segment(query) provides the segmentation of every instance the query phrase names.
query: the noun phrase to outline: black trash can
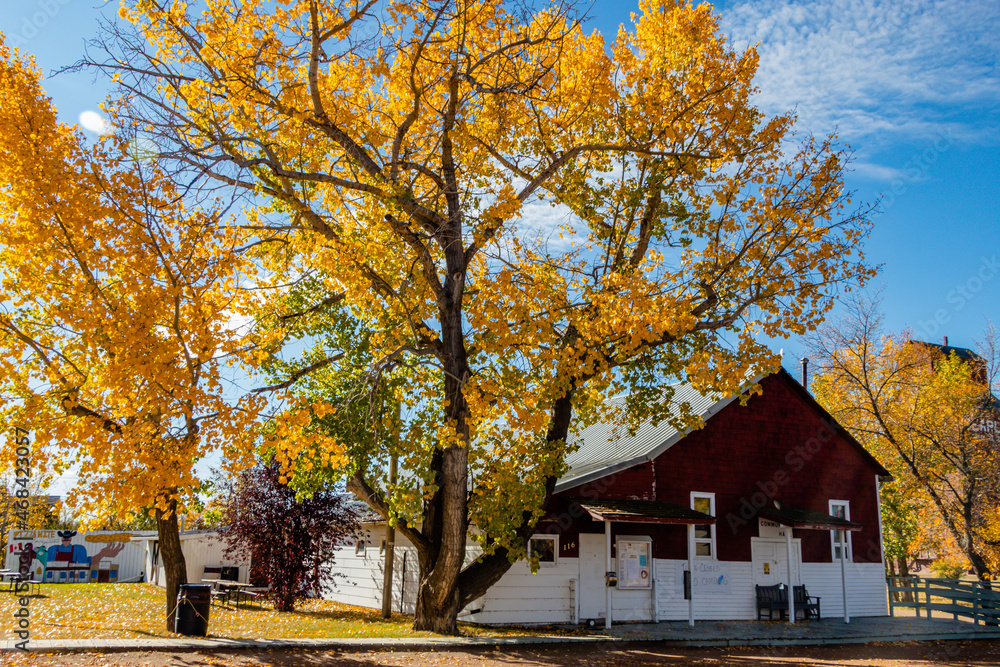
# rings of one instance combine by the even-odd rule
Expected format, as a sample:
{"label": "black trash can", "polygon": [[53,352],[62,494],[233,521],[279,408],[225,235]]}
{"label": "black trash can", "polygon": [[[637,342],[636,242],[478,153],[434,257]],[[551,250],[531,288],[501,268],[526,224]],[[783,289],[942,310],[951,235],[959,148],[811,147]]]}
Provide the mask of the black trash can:
{"label": "black trash can", "polygon": [[181,584],[179,588],[175,616],[175,633],[191,636],[207,636],[209,613],[211,601],[211,586],[202,584]]}
{"label": "black trash can", "polygon": [[220,579],[226,581],[238,581],[239,577],[239,566],[223,566],[221,569]]}

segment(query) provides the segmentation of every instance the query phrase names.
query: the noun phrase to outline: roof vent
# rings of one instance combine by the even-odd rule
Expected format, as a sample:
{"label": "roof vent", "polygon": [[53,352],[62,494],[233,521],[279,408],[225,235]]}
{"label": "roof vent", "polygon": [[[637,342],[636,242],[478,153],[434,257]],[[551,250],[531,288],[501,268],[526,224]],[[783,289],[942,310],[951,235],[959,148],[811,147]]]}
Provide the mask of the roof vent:
{"label": "roof vent", "polygon": [[800,359],[801,367],[801,383],[803,387],[808,390],[808,366],[809,360],[806,356]]}

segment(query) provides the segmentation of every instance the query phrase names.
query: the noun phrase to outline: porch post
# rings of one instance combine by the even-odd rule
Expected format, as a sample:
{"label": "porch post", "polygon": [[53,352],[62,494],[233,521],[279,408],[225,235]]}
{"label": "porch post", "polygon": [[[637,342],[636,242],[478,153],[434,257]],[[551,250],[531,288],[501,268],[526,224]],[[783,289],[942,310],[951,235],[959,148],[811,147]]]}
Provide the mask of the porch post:
{"label": "porch post", "polygon": [[[612,572],[612,554],[611,523],[609,520],[605,520],[606,550],[606,572]],[[606,629],[610,629],[612,624],[612,590],[606,578],[606,604],[605,625]]]}
{"label": "porch post", "polygon": [[694,572],[693,568],[694,558],[694,532],[695,528],[694,524],[687,524],[688,530],[688,573],[691,584],[688,599],[688,621],[689,627],[694,627],[693,588],[694,590]]}
{"label": "porch post", "polygon": [[841,539],[840,543],[841,549],[841,567],[842,589],[843,602],[844,622],[850,624],[850,619],[848,611],[848,605],[846,581],[846,558],[848,547],[846,537],[847,532],[841,529],[840,533]]}
{"label": "porch post", "polygon": [[794,590],[794,586],[792,562],[792,556],[793,552],[792,548],[791,535],[792,527],[785,525],[786,542],[787,564],[787,569],[789,586],[787,595],[789,620],[791,624],[795,624]]}

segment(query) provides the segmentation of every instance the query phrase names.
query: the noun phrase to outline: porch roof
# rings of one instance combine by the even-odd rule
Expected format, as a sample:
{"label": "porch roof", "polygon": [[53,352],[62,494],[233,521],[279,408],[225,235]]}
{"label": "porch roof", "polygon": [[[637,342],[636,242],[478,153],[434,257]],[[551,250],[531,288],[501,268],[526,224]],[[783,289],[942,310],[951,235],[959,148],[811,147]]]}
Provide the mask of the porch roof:
{"label": "porch roof", "polygon": [[863,528],[861,524],[836,517],[819,511],[794,507],[783,504],[779,507],[769,505],[758,509],[760,516],[794,528],[808,530],[834,530],[859,531]]}
{"label": "porch roof", "polygon": [[569,498],[569,500],[576,503],[596,521],[612,521],[636,523],[679,524],[712,524],[716,522],[715,517],[693,510],[681,505],[665,501]]}

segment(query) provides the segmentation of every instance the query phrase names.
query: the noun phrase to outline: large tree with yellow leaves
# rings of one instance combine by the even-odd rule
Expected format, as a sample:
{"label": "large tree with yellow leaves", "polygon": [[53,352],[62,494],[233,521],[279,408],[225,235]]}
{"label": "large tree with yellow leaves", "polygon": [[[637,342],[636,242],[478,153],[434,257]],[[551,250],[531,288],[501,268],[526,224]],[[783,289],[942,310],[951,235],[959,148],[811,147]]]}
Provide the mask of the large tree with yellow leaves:
{"label": "large tree with yellow leaves", "polygon": [[[179,168],[244,191],[252,199],[251,224],[272,240],[264,257],[270,277],[321,279],[316,304],[340,301],[369,329],[374,376],[405,365],[411,386],[401,397],[417,415],[400,433],[401,463],[411,482],[387,490],[379,457],[343,457],[345,443],[325,442],[325,456],[303,456],[296,438],[286,439],[286,467],[325,465],[349,475],[351,488],[396,525],[418,550],[420,570],[415,629],[454,633],[458,610],[487,591],[520,553],[562,468],[571,418],[594,420],[601,394],[632,388],[639,408],[665,377],[683,376],[703,387],[735,392],[750,368],[771,367],[777,360],[754,336],[799,334],[820,322],[837,284],[869,276],[857,249],[868,229],[864,211],[847,211],[842,179],[845,158],[829,141],[794,138],[792,115],[765,118],[752,104],[757,53],[728,48],[708,4],[642,0],[634,24],[610,40],[585,30],[565,3],[533,9],[498,2],[290,0],[282,3],[211,1],[197,11],[181,2],[142,0],[122,9],[137,33],[115,24],[106,43],[112,56],[99,62],[133,103],[132,116]],[[470,522],[485,554],[469,564],[465,556]],[[318,399],[295,403],[311,415],[331,410]],[[301,435],[308,429],[301,417],[289,417],[287,433]],[[302,369],[327,367],[343,356],[334,351]]]}
{"label": "large tree with yellow leaves", "polygon": [[[198,487],[195,464],[214,450],[227,449],[236,462],[245,448],[235,447],[252,413],[225,400],[222,369],[240,353],[242,342],[225,324],[238,310],[240,255],[232,252],[238,238],[223,224],[220,209],[186,207],[181,193],[152,162],[138,163],[122,151],[124,141],[110,139],[90,148],[78,131],[57,121],[55,110],[41,88],[38,70],[0,42],[0,223],[0,378],[4,422],[24,425],[35,433],[29,465],[36,476],[76,469],[80,478],[70,497],[84,518],[126,517],[154,507],[166,576],[167,612],[174,608],[178,585],[187,580],[176,520]],[[173,616],[167,613],[167,630],[173,630]]]}

